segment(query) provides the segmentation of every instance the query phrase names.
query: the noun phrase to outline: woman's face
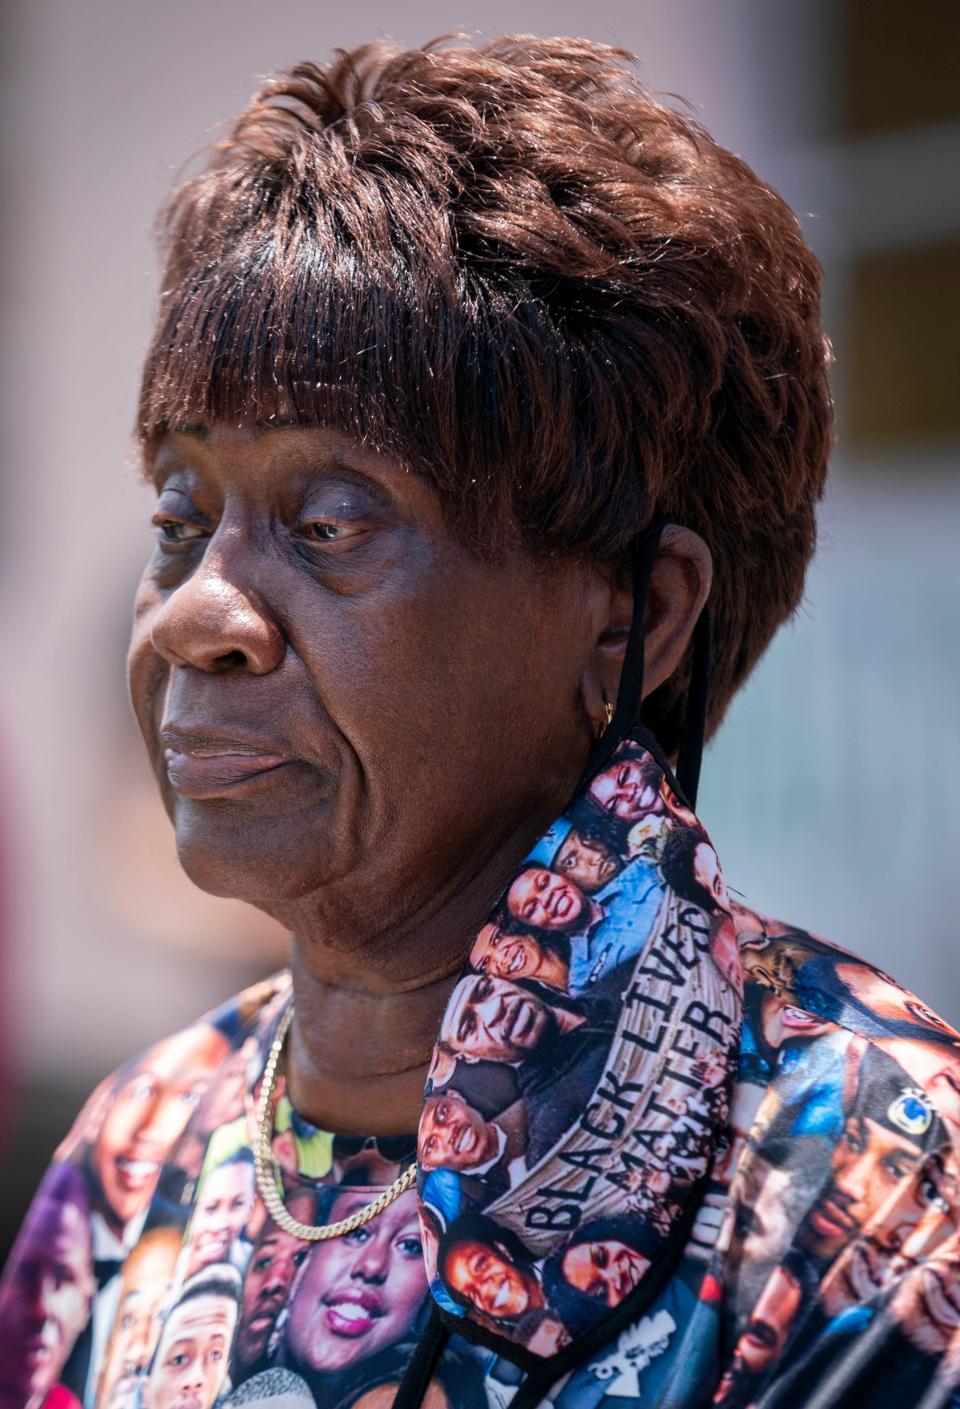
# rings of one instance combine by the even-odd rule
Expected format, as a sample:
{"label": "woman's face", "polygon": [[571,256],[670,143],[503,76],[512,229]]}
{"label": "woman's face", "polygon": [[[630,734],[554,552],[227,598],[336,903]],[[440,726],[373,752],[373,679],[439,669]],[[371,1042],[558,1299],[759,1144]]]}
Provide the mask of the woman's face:
{"label": "woman's face", "polygon": [[540,1303],[535,1285],[501,1255],[498,1249],[476,1241],[465,1240],[454,1247],[445,1259],[445,1275],[449,1286],[483,1312],[496,1319],[513,1319]]}
{"label": "woman's face", "polygon": [[558,985],[557,972],[566,969],[565,965],[541,946],[533,935],[511,935],[500,926],[492,923],[484,926],[479,933],[470,954],[470,965],[479,972],[514,981],[521,978],[535,979],[553,986],[562,986],[562,977]]}
{"label": "woman's face", "polygon": [[177,835],[180,858],[191,877],[212,893],[243,897],[275,913],[322,889],[327,942],[353,948],[364,940],[357,921],[375,933],[488,860],[477,852],[488,836],[514,848],[517,828],[541,829],[563,805],[590,748],[589,727],[576,701],[597,634],[591,570],[563,562],[544,567],[513,547],[493,562],[481,561],[453,536],[438,493],[419,475],[337,433],[308,427],[240,431],[217,424],[193,433],[168,433],[147,455],[147,470],[156,487],[156,545],[137,596],[129,669],[133,702]]}
{"label": "woman's face", "polygon": [[562,1269],[564,1277],[571,1285],[611,1307],[617,1306],[637,1285],[649,1266],[649,1260],[621,1241],[607,1239],[593,1242],[580,1243],[570,1248],[563,1258]]}
{"label": "woman's face", "polygon": [[[415,1194],[402,1196],[363,1227],[315,1246],[309,1256],[296,1287],[287,1330],[288,1343],[298,1360],[315,1371],[331,1372],[343,1369],[392,1344],[408,1333],[427,1290]],[[347,1218],[368,1202],[369,1192],[340,1194],[330,1209],[331,1222]]]}
{"label": "woman's face", "polygon": [[507,895],[507,907],[514,918],[533,927],[550,931],[568,931],[576,926],[586,907],[586,898],[576,884],[543,867],[531,866],[524,870],[511,885]]}
{"label": "woman's face", "polygon": [[144,1208],[152,1196],[164,1158],[190,1118],[217,1067],[229,1049],[228,1039],[212,1026],[201,1024],[152,1047],[113,1097],[91,1152],[91,1164],[103,1190],[102,1210],[113,1226],[119,1229]]}
{"label": "woman's face", "polygon": [[589,787],[589,794],[601,808],[622,821],[635,822],[662,804],[656,785],[656,773],[649,773],[642,760],[628,760],[612,765],[598,774]]}

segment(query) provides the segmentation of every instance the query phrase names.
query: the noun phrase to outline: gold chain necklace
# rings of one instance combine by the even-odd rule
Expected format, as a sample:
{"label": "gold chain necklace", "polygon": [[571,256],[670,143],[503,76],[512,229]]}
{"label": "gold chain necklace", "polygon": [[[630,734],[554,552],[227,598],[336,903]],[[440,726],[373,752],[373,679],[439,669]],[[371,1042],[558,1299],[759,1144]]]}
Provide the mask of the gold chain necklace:
{"label": "gold chain necklace", "polygon": [[266,1063],[257,1111],[257,1132],[254,1151],[257,1184],[266,1209],[275,1223],[291,1235],[306,1241],[320,1241],[342,1236],[366,1224],[415,1183],[417,1172],[416,1161],[411,1165],[378,1197],[347,1218],[328,1225],[312,1225],[301,1223],[290,1214],[285,1205],[281,1171],[271,1146],[274,1129],[273,1101],[285,1040],[293,1015],[292,1002],[281,1019]]}

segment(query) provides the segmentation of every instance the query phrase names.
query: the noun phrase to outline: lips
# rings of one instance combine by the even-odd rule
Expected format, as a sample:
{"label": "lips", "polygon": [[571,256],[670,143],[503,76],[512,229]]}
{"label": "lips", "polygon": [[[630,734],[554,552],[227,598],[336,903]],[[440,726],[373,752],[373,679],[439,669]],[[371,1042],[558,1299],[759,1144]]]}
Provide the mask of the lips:
{"label": "lips", "polygon": [[810,1215],[810,1223],[821,1236],[832,1238],[843,1235],[849,1235],[858,1231],[859,1225],[831,1201],[827,1200],[815,1206]]}
{"label": "lips", "polygon": [[[501,1278],[489,1303],[491,1311],[495,1314],[499,1314],[504,1307],[512,1301],[513,1290],[506,1278]],[[524,1298],[524,1310],[526,1299]]]}
{"label": "lips", "polygon": [[277,1318],[277,1307],[264,1307],[251,1318],[248,1328],[249,1332],[256,1333],[266,1333],[271,1330]]}
{"label": "lips", "polygon": [[553,919],[563,919],[568,915],[574,903],[574,898],[571,892],[562,885],[555,885],[548,910]]}
{"label": "lips", "polygon": [[120,1156],[114,1161],[119,1184],[127,1193],[140,1193],[147,1189],[159,1173],[160,1166],[157,1161],[144,1159],[132,1159]]}
{"label": "lips", "polygon": [[536,1021],[536,1011],[532,1003],[526,999],[515,999],[509,1009],[503,1030],[505,1039],[513,1044],[522,1045],[529,1037]]}
{"label": "lips", "polygon": [[324,1319],[329,1329],[338,1335],[350,1338],[356,1338],[367,1334],[386,1312],[381,1299],[375,1292],[349,1289],[330,1294],[324,1301]]}
{"label": "lips", "polygon": [[525,969],[526,965],[526,957],[524,949],[521,945],[515,945],[510,953],[507,965],[507,972],[511,977],[517,975]]}
{"label": "lips", "polygon": [[454,1150],[458,1155],[471,1153],[476,1143],[476,1133],[471,1125],[463,1122],[458,1128],[454,1138],[453,1145]]}
{"label": "lips", "polygon": [[200,1234],[196,1241],[196,1253],[208,1260],[219,1260],[226,1257],[232,1241],[228,1233],[212,1233],[208,1234]]}
{"label": "lips", "polygon": [[950,1283],[948,1277],[942,1275],[938,1269],[931,1267],[922,1272],[922,1296],[930,1319],[939,1327],[952,1333],[960,1324],[960,1293]]}
{"label": "lips", "polygon": [[777,1333],[768,1323],[757,1320],[750,1323],[746,1331],[747,1338],[764,1348],[777,1348]]}
{"label": "lips", "polygon": [[628,1293],[634,1289],[639,1282],[642,1274],[642,1268],[631,1258],[621,1258],[618,1263],[617,1274],[617,1293],[621,1301]]}
{"label": "lips", "polygon": [[847,1271],[847,1280],[857,1299],[866,1300],[882,1287],[882,1278],[879,1269],[875,1269],[867,1251],[862,1245],[854,1245],[850,1257],[850,1261]]}
{"label": "lips", "polygon": [[781,1018],[783,1025],[801,1030],[819,1025],[820,1020],[797,1008],[787,1005],[782,1009]]}
{"label": "lips", "polygon": [[281,755],[265,753],[261,754],[222,753],[218,754],[187,754],[171,748],[165,748],[164,755],[167,776],[174,789],[183,796],[198,798],[221,794],[241,784],[263,779],[289,764],[291,760]]}
{"label": "lips", "polygon": [[53,1356],[55,1348],[41,1333],[29,1338],[24,1347],[24,1356],[27,1366],[32,1369],[36,1369],[47,1364]]}

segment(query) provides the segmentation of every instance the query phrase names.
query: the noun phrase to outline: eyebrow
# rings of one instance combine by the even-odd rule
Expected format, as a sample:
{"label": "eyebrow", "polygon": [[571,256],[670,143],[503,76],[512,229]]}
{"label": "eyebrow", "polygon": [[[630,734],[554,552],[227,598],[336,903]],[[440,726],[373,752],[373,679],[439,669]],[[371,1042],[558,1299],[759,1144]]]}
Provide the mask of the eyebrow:
{"label": "eyebrow", "polygon": [[[350,452],[338,449],[310,457],[303,467],[303,473],[321,478],[339,479],[354,486],[374,498],[382,508],[387,509],[391,503],[389,494],[369,473],[349,462]],[[170,477],[182,470],[194,468],[175,459],[158,471],[157,460],[160,449],[171,443],[169,430],[154,441],[141,446],[137,460],[137,471],[140,482],[159,491]],[[208,437],[208,428],[175,427],[176,434],[195,436],[203,443]],[[299,424],[291,421],[290,427]],[[269,427],[276,430],[283,427]]]}

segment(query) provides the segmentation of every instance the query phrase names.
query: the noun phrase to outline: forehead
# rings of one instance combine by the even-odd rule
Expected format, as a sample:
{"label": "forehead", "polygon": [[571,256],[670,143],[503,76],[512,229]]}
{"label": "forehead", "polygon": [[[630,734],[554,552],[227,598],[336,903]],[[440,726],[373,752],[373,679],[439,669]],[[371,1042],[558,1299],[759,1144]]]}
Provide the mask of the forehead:
{"label": "forehead", "polygon": [[473,991],[477,981],[473,978],[465,978],[458,983],[452,995],[446,1011],[443,1023],[443,1030],[449,1031],[455,1028],[458,1020],[465,1008],[469,1007],[473,997]]}
{"label": "forehead", "polygon": [[168,1346],[174,1339],[220,1332],[231,1325],[236,1316],[237,1307],[232,1298],[211,1294],[193,1297],[189,1301],[174,1308],[165,1324],[162,1336],[163,1347]]}
{"label": "forehead", "polygon": [[81,1253],[89,1247],[89,1231],[81,1211],[72,1203],[63,1203],[49,1197],[36,1202],[24,1231],[25,1252],[34,1263],[51,1261],[72,1254]]}
{"label": "forehead", "polygon": [[916,1142],[903,1133],[894,1130],[887,1126],[880,1123],[869,1117],[865,1117],[862,1122],[868,1139],[868,1147],[878,1153],[887,1150],[900,1150],[912,1154],[917,1154],[920,1149]]}
{"label": "forehead", "polygon": [[143,474],[158,481],[184,467],[220,479],[241,479],[253,486],[275,484],[292,474],[308,471],[357,472],[370,476],[399,475],[427,486],[398,457],[338,430],[320,426],[277,422],[269,425],[239,426],[219,421],[172,428],[146,441],[142,448]]}
{"label": "forehead", "polygon": [[147,1052],[142,1062],[135,1066],[127,1080],[147,1075],[163,1081],[192,1078],[197,1066],[205,1067],[219,1060],[228,1044],[227,1038],[212,1026],[202,1026],[189,1029],[156,1045]]}
{"label": "forehead", "polygon": [[430,1097],[425,1106],[422,1119],[426,1121],[434,1120],[443,1114],[448,1107],[452,1105],[465,1108],[467,1104],[464,1097],[453,1088],[448,1088],[443,1091]]}
{"label": "forehead", "polygon": [[200,1197],[207,1196],[211,1193],[223,1193],[240,1189],[248,1182],[252,1182],[254,1175],[253,1166],[245,1161],[222,1165],[210,1172],[200,1189]]}

